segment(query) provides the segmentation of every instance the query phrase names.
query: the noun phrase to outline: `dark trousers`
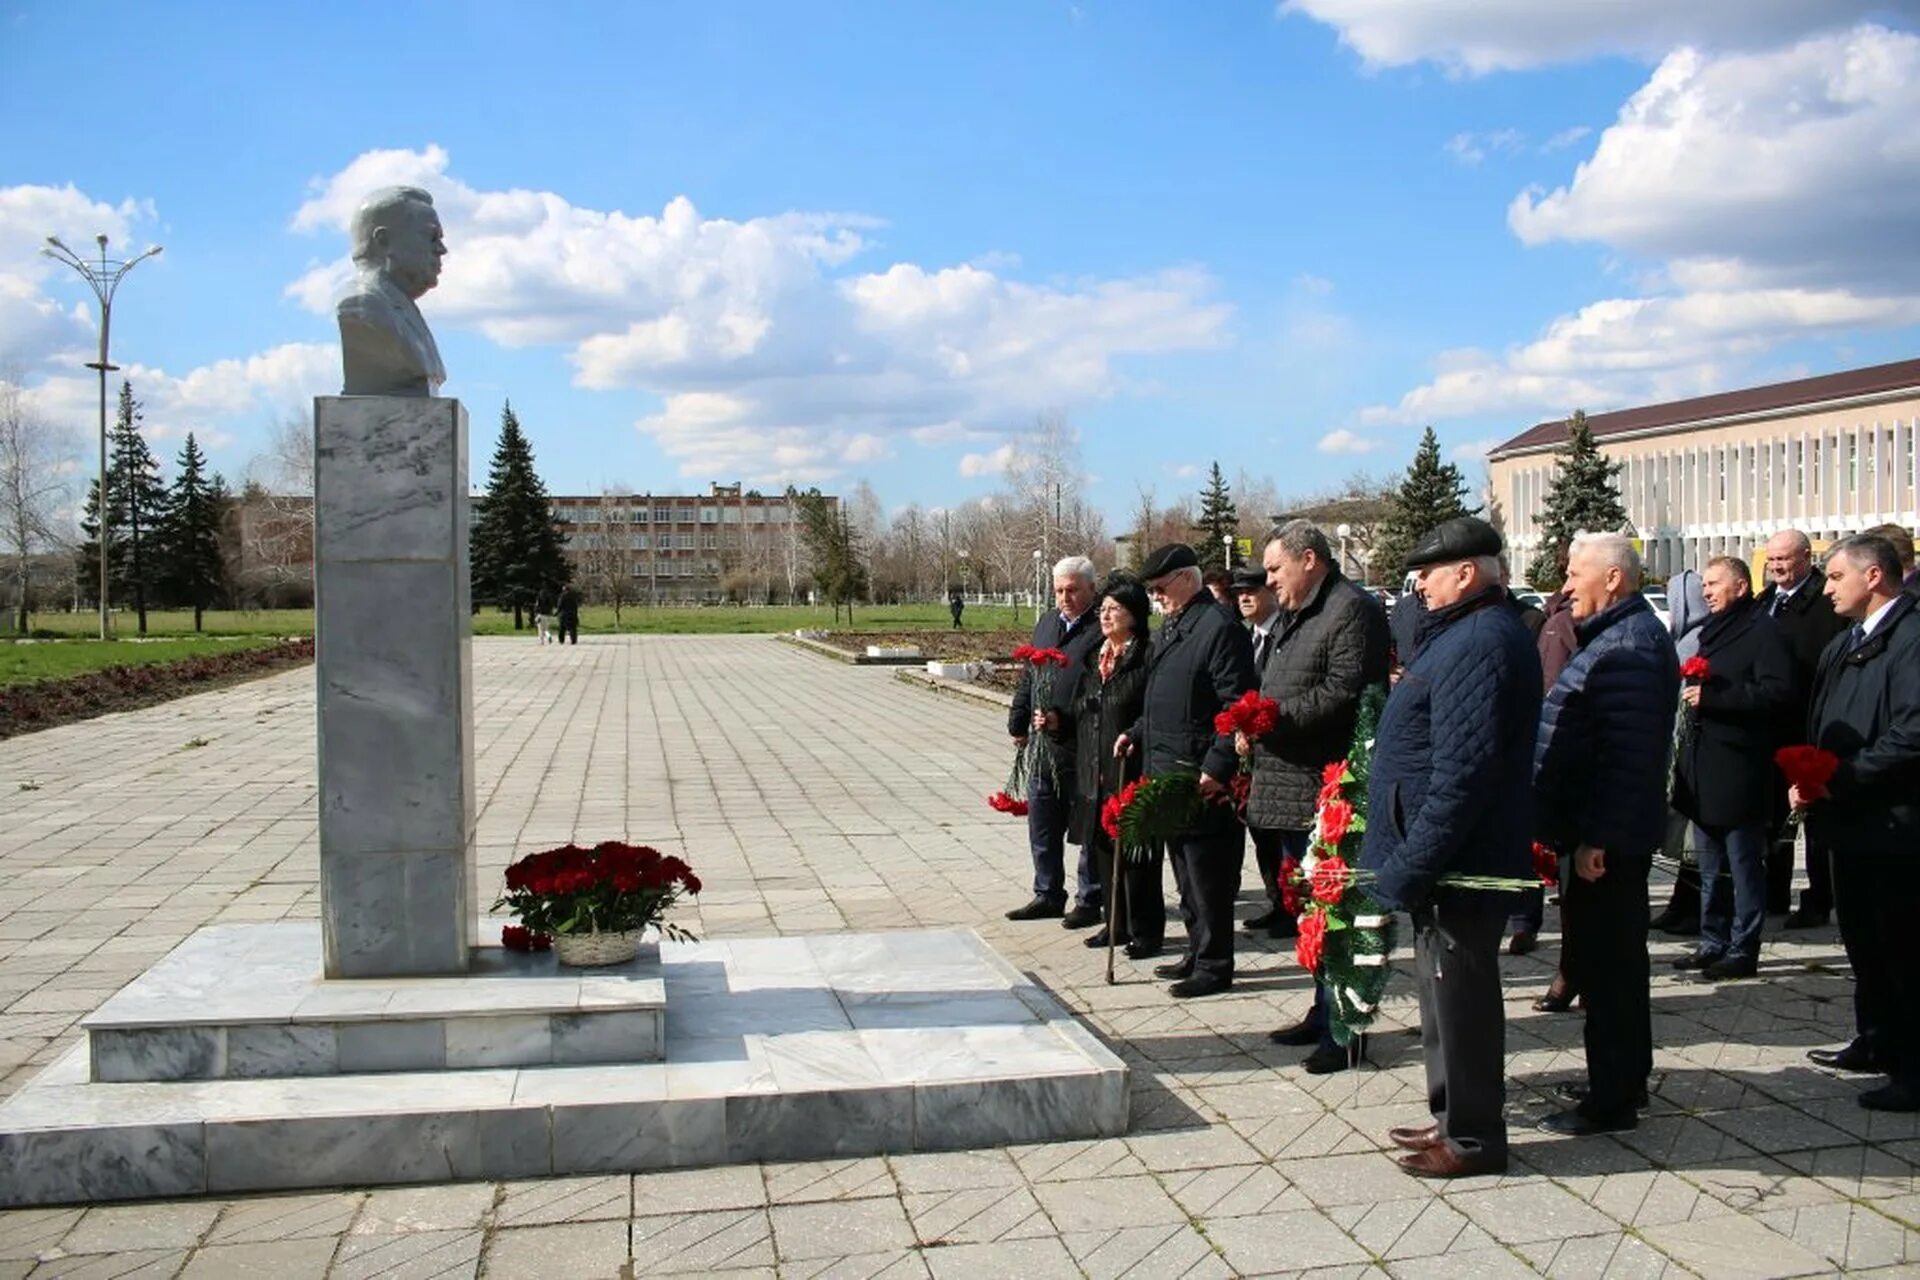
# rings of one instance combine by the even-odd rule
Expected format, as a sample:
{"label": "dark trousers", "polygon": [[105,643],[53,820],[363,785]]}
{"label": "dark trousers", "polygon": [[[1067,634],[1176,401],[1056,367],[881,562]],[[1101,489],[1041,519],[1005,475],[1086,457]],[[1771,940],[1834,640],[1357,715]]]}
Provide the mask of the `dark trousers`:
{"label": "dark trousers", "polygon": [[562,617],[559,623],[559,643],[577,644],[579,629],[577,616],[570,619]]}
{"label": "dark trousers", "polygon": [[[1033,890],[1035,897],[1063,904],[1068,896],[1065,883],[1064,855],[1069,814],[1069,801],[1055,791],[1052,778],[1041,771],[1030,787],[1028,821],[1031,859],[1034,867]],[[1104,867],[1100,859],[1091,856],[1088,847],[1082,846],[1077,864],[1078,900],[1081,905],[1097,908],[1103,903]]]}
{"label": "dark trousers", "polygon": [[1083,855],[1093,858],[1111,887],[1107,920],[1114,944],[1123,945],[1131,941],[1156,950],[1164,945],[1166,910],[1162,895],[1164,849],[1156,845],[1149,854],[1132,857],[1123,854],[1119,860],[1117,877],[1112,873],[1114,850],[1112,842],[1101,829]]}
{"label": "dark trousers", "polygon": [[1651,1075],[1650,969],[1647,945],[1649,918],[1647,891],[1651,858],[1611,849],[1605,855],[1606,873],[1591,883],[1571,873],[1564,883],[1562,909],[1569,946],[1563,950],[1563,964],[1573,988],[1581,993],[1587,1010],[1584,1031],[1590,1092],[1581,1109],[1595,1118],[1610,1119],[1635,1111],[1635,1098]]}
{"label": "dark trousers", "polygon": [[[1795,857],[1795,846],[1791,840],[1782,841],[1778,837],[1787,820],[1785,786],[1782,782],[1768,834],[1769,841],[1766,858],[1766,910],[1777,913],[1789,911],[1791,904],[1791,887]],[[1809,831],[1806,835],[1806,865],[1809,887],[1801,894],[1800,908],[1807,912],[1823,915],[1833,911],[1835,903],[1831,851]]]}
{"label": "dark trousers", "polygon": [[1765,912],[1765,862],[1768,833],[1763,826],[1732,828],[1694,825],[1698,872],[1702,892],[1700,950],[1750,960],[1758,957]]}
{"label": "dark trousers", "polygon": [[1836,848],[1833,858],[1833,887],[1842,941],[1855,976],[1854,998],[1857,1032],[1890,1067],[1893,1078],[1920,1089],[1920,952],[1912,937],[1916,914],[1920,914],[1920,863],[1909,849],[1898,854],[1853,853]]}
{"label": "dark trousers", "polygon": [[1469,1150],[1478,1148],[1498,1156],[1508,1151],[1504,1114],[1504,1009],[1498,956],[1509,900],[1499,895],[1443,894],[1434,908],[1415,915],[1414,946],[1423,1051],[1430,1109],[1443,1135]]}
{"label": "dark trousers", "polygon": [[1248,831],[1254,848],[1257,871],[1271,910],[1284,912],[1282,891],[1279,881],[1280,871],[1286,859],[1291,858],[1297,861],[1303,858],[1309,846],[1311,832],[1269,828],[1248,827]]}
{"label": "dark trousers", "polygon": [[1223,821],[1220,828],[1185,833],[1171,841],[1168,852],[1181,893],[1181,916],[1187,932],[1187,952],[1195,973],[1230,980],[1234,967],[1233,908],[1240,887],[1244,828],[1236,821]]}

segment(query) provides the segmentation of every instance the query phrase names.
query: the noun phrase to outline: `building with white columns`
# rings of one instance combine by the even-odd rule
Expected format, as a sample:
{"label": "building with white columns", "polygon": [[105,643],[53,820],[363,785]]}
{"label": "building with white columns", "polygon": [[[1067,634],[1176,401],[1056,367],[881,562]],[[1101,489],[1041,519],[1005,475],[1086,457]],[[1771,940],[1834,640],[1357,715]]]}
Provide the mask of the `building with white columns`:
{"label": "building with white columns", "polygon": [[[1802,529],[1818,544],[1883,523],[1920,524],[1920,459],[1914,436],[1920,425],[1920,358],[1699,398],[1592,415],[1587,419],[1603,455],[1625,464],[1618,480],[1632,530],[1643,539],[1650,574],[1660,579],[1722,553],[1748,558],[1771,533],[1789,527]],[[1523,564],[1541,539],[1540,512],[1568,431],[1565,419],[1539,424],[1489,453],[1491,493],[1505,521],[1516,564]]]}

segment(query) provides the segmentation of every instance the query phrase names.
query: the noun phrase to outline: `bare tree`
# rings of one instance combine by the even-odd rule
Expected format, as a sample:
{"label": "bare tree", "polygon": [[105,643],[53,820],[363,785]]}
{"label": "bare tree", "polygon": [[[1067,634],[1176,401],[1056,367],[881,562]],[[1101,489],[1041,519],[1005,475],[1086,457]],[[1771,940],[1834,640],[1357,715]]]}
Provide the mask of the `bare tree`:
{"label": "bare tree", "polygon": [[70,439],[26,406],[17,378],[0,378],[0,551],[5,553],[14,589],[14,620],[19,634],[28,633],[33,600],[33,564],[36,550],[51,549],[62,541],[56,529],[57,512],[72,497],[63,472],[63,464],[70,460]]}
{"label": "bare tree", "polygon": [[617,486],[604,489],[589,518],[598,525],[598,532],[586,535],[579,556],[580,584],[589,597],[599,603],[611,605],[614,611],[616,630],[621,626],[623,608],[635,601],[633,537],[626,525],[635,503],[630,492]]}
{"label": "bare tree", "polygon": [[248,607],[301,605],[311,599],[314,537],[314,444],[311,424],[302,413],[284,416],[271,431],[265,451],[248,460],[241,488],[229,513],[228,560],[235,589]]}

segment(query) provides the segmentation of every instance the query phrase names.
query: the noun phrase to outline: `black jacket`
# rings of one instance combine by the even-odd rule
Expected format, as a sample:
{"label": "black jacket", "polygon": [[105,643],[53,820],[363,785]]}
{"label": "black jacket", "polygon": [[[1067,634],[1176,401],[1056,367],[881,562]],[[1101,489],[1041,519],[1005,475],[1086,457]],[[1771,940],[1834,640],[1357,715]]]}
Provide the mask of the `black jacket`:
{"label": "black jacket", "polygon": [[1075,745],[1075,783],[1070,800],[1067,838],[1075,844],[1085,844],[1093,837],[1103,801],[1139,775],[1141,755],[1137,752],[1116,759],[1113,746],[1120,733],[1139,718],[1144,696],[1151,642],[1144,634],[1133,637],[1108,680],[1101,679],[1097,663],[1099,646],[1089,655],[1072,697],[1060,711],[1060,737],[1072,739]]}
{"label": "black jacket", "polygon": [[1821,576],[1815,572],[1773,612],[1778,589],[1772,583],[1754,597],[1758,611],[1772,616],[1792,662],[1798,699],[1784,714],[1782,734],[1788,741],[1801,741],[1815,675],[1822,653],[1834,637],[1848,629],[1848,622],[1836,614],[1824,594]]}
{"label": "black jacket", "polygon": [[1373,892],[1387,907],[1414,908],[1431,901],[1438,876],[1451,873],[1524,877],[1530,874],[1532,822],[1529,776],[1541,700],[1538,656],[1531,638],[1500,592],[1490,589],[1469,599],[1425,614],[1416,655],[1389,697],[1377,731],[1368,780],[1367,819],[1361,865],[1377,873]]}
{"label": "black jacket", "polygon": [[1237,773],[1238,761],[1232,737],[1215,733],[1214,717],[1256,685],[1249,634],[1243,626],[1229,620],[1216,601],[1203,592],[1161,626],[1153,638],[1141,714],[1126,732],[1141,754],[1143,771],[1148,777],[1183,772],[1204,772],[1224,785]]}
{"label": "black jacket", "polygon": [[[1075,618],[1071,627],[1066,626],[1058,610],[1049,610],[1038,618],[1033,630],[1031,643],[1038,648],[1060,649],[1069,659],[1068,666],[1050,668],[1048,705],[1035,708],[1033,693],[1034,668],[1029,664],[1022,671],[1009,712],[1008,728],[1010,736],[1026,738],[1032,731],[1032,717],[1035,710],[1058,710],[1072,697],[1086,659],[1098,648],[1102,640],[1095,609],[1090,608]],[[1063,745],[1064,754],[1070,757],[1074,748],[1069,738]]]}
{"label": "black jacket", "polygon": [[1789,709],[1799,702],[1791,657],[1776,625],[1752,600],[1741,600],[1726,613],[1711,616],[1700,631],[1700,656],[1710,664],[1710,676],[1701,686],[1701,701],[1696,711],[1682,707],[1680,714],[1692,721],[1676,760],[1673,807],[1686,817],[1707,827],[1763,827],[1770,822],[1779,783],[1772,756],[1783,741],[1779,726]]}
{"label": "black jacket", "polygon": [[1808,816],[1809,835],[1834,849],[1837,856],[1862,855],[1913,857],[1920,853],[1920,618],[1914,597],[1903,592],[1861,647],[1850,649],[1851,630],[1836,637],[1823,652],[1816,675],[1810,715],[1811,742],[1838,755],[1842,762],[1830,786],[1829,798],[1811,805]]}
{"label": "black jacket", "polygon": [[1668,767],[1680,680],[1673,642],[1643,594],[1637,592],[1574,625],[1580,648],[1545,696],[1535,754],[1534,793],[1542,840],[1567,853],[1584,844],[1627,855],[1649,856],[1662,846],[1668,809]]}
{"label": "black jacket", "polygon": [[1277,729],[1254,745],[1248,819],[1251,826],[1300,832],[1311,829],[1322,773],[1327,763],[1344,758],[1350,749],[1360,695],[1367,686],[1386,680],[1389,646],[1387,615],[1377,601],[1334,569],[1304,606],[1275,620],[1275,645],[1261,674],[1260,691],[1279,706]]}

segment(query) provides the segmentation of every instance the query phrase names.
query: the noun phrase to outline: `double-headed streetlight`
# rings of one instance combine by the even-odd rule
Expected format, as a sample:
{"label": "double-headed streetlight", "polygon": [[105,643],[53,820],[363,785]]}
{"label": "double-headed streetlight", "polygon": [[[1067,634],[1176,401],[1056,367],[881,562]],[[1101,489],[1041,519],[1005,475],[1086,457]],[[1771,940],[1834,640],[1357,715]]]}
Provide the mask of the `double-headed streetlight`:
{"label": "double-headed streetlight", "polygon": [[81,258],[54,236],[49,236],[41,253],[76,270],[94,290],[100,306],[98,362],[90,362],[85,366],[99,371],[98,505],[96,513],[99,560],[99,631],[101,640],[109,639],[108,595],[107,378],[108,373],[118,368],[109,362],[109,337],[112,300],[120,281],[139,263],[163,251],[157,244],[132,258],[118,261],[107,256],[108,236],[101,234],[95,237],[100,256],[97,262]]}

